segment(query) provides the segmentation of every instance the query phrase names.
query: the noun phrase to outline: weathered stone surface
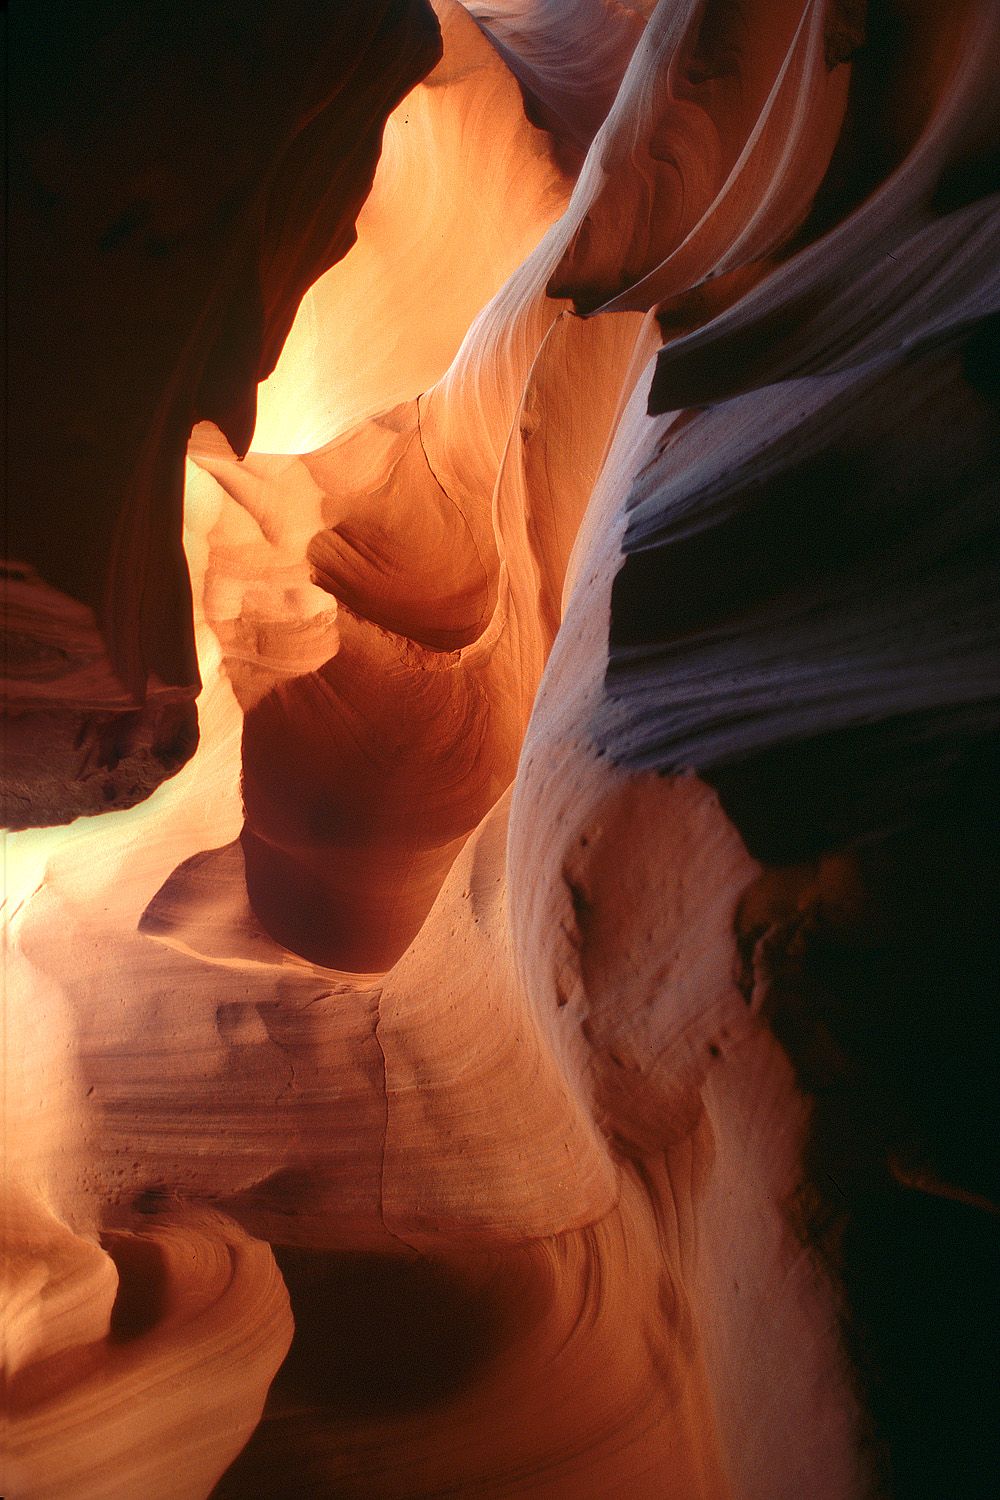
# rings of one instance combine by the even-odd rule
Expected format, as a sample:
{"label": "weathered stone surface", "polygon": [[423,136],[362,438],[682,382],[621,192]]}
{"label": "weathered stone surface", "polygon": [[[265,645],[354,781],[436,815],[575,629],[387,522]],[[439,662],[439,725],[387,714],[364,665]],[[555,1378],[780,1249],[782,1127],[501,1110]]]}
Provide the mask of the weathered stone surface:
{"label": "weathered stone surface", "polygon": [[[4,821],[16,828],[57,823],[139,801],[189,757],[196,741],[197,667],[181,527],[184,448],[195,420],[211,418],[243,452],[253,432],[257,382],[272,370],[305,289],[353,243],[355,219],[372,181],[386,115],[439,54],[434,18],[417,0],[337,7],[170,5],[149,1],[92,8],[16,7],[11,24],[8,259],[6,555],[12,562],[12,645],[7,646]],[[54,650],[77,664],[82,649],[92,670],[56,687]]]}
{"label": "weathered stone surface", "polygon": [[[6,956],[7,1440],[23,1494],[260,1497],[810,1500],[993,1496],[999,1173],[992,1116],[997,912],[996,304],[998,15],[995,7],[835,3],[606,5],[597,0],[459,6],[438,0],[445,56],[394,110],[355,248],[313,287],[265,392],[257,441],[230,413],[202,406],[185,465],[184,532],[201,678],[199,747],[168,785],[131,810],[9,838]],[[49,601],[74,654],[27,653],[35,693],[72,677],[114,694],[95,612]],[[296,167],[314,185],[324,169],[307,127]],[[392,61],[362,92],[400,85]]]}

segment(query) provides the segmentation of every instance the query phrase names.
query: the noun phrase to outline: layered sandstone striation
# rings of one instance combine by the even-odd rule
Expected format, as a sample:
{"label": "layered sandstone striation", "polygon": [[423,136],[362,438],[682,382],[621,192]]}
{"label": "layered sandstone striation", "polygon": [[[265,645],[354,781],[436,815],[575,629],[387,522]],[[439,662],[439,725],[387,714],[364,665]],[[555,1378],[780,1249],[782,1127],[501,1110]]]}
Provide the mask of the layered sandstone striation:
{"label": "layered sandstone striation", "polygon": [[136,803],[189,759],[197,740],[197,671],[189,584],[181,542],[184,446],[194,421],[211,418],[243,453],[253,432],[257,383],[272,370],[304,292],[353,243],[355,219],[370,187],[387,113],[439,56],[438,30],[428,8],[405,0],[323,9],[308,4],[258,7],[242,16],[223,4],[173,7],[149,1],[73,11],[24,6],[12,18],[8,228],[7,459],[11,493],[6,516],[8,631],[4,662],[4,824],[10,827],[43,826]]}
{"label": "layered sandstone striation", "polygon": [[[166,784],[114,781],[103,816],[11,836],[8,851],[4,1493],[29,1497],[496,1497],[820,1500],[991,1494],[990,1405],[998,1356],[998,1172],[989,1105],[995,1038],[998,674],[996,507],[1000,13],[978,0],[946,7],[845,1],[470,4],[434,0],[444,51],[436,65],[433,21],[415,6],[293,17],[253,35],[267,99],[250,133],[204,131],[207,186],[245,166],[255,212],[186,251],[203,281],[182,357],[95,354],[94,402],[133,369],[138,446],[107,429],[117,469],[87,469],[120,509],[81,507],[76,526],[119,528],[131,582],[97,600],[78,580],[73,529],[22,547],[8,597],[12,630],[32,637],[11,719],[138,713],[140,662],[183,707],[197,683],[154,655],[198,645],[200,743]],[[17,729],[8,744],[14,826],[97,811],[85,774]],[[228,104],[198,72],[142,128],[165,143]],[[167,274],[123,264],[119,331]],[[144,7],[104,67],[119,78],[146,23]],[[184,532],[165,498],[195,419],[184,468]],[[84,299],[69,344],[106,315]],[[120,238],[126,256],[150,230],[144,216]],[[110,175],[117,138],[88,148]],[[148,527],[128,496],[144,473]]]}

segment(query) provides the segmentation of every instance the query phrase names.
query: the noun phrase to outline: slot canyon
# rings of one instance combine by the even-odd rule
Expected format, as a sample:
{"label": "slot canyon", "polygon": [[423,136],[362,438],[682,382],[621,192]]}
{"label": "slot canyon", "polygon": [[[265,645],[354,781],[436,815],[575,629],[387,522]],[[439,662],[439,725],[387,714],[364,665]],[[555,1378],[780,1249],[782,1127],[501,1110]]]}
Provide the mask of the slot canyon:
{"label": "slot canyon", "polygon": [[1000,4],[992,0],[117,0],[18,3],[8,19],[6,442],[2,784],[4,852],[0,1498],[34,1500],[986,1500],[1000,1492],[1000,1160],[996,1077],[1000,1055]]}

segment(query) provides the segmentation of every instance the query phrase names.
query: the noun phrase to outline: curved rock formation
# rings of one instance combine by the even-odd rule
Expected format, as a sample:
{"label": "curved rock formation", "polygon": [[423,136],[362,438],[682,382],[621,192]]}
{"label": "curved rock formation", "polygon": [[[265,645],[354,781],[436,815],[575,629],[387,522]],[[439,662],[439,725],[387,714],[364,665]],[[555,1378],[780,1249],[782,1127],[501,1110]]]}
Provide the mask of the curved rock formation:
{"label": "curved rock formation", "polygon": [[[447,370],[473,318],[506,282],[564,208],[573,182],[553,159],[553,138],[528,123],[514,79],[457,0],[434,0],[444,43],[441,61],[389,116],[371,191],[357,217],[357,245],[306,292],[273,374],[261,387],[252,447],[263,454],[318,449],[354,426],[426,391]],[[616,91],[627,56],[612,74]]]}
{"label": "curved rock formation", "polygon": [[[284,1496],[842,1500],[992,1495],[1000,1186],[994,1134],[998,680],[996,487],[999,11],[987,3],[665,0],[653,10],[592,2],[469,6],[439,0],[443,60],[395,109],[354,248],[310,291],[263,397],[257,435],[205,404],[187,452],[184,535],[203,688],[198,751],[142,806],[10,840],[8,1157],[5,1482],[12,1494]],[[365,100],[399,98],[396,53],[351,75]],[[296,140],[302,181],[320,181],[310,126]],[[65,782],[56,750],[37,774]]]}
{"label": "curved rock formation", "polygon": [[6,610],[3,822],[11,828],[56,824],[140,801],[190,757],[197,739],[197,670],[181,526],[184,445],[196,419],[212,419],[242,453],[253,432],[257,382],[272,370],[304,291],[354,240],[353,223],[371,184],[385,117],[440,53],[434,19],[418,0],[318,10],[309,4],[258,7],[242,16],[222,4],[174,7],[148,1],[75,10],[20,7],[12,18],[8,260],[7,407]]}
{"label": "curved rock formation", "polygon": [[73,1235],[40,1209],[8,1195],[5,1202],[5,1255],[13,1317],[6,1349],[0,1469],[5,1492],[29,1500],[55,1500],[70,1493],[109,1500],[142,1492],[182,1500],[204,1498],[257,1424],[269,1383],[288,1350],[292,1329],[287,1295],[269,1248],[208,1214],[161,1219],[151,1230],[108,1231],[103,1250]]}

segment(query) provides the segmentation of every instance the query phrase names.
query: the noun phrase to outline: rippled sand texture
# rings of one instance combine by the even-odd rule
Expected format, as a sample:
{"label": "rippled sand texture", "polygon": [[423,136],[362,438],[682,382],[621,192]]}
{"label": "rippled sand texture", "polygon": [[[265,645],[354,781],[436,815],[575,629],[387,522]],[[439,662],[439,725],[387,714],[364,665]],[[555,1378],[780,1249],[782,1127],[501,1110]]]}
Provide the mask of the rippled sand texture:
{"label": "rippled sand texture", "polygon": [[[996,513],[1000,14],[995,5],[788,0],[469,4],[433,0],[443,51],[421,6],[383,7],[386,42],[331,43],[345,79],[335,131],[314,99],[280,167],[292,207],[253,242],[262,332],[245,358],[214,353],[183,298],[170,305],[209,370],[231,356],[211,401],[188,391],[189,362],[126,360],[164,420],[114,471],[167,483],[187,432],[183,533],[200,678],[199,731],[150,786],[113,787],[102,815],[48,828],[96,806],[35,737],[17,738],[7,885],[2,1494],[24,1500],[532,1497],[544,1500],[825,1500],[991,1494],[1000,1186],[991,1118],[1000,690]],[[158,593],[159,544],[139,527],[113,566],[138,569],[108,617],[70,584],[72,541],[26,542],[9,612],[27,641],[17,713],[108,724],[137,690],[138,637],[176,641],[188,629],[183,576]],[[87,692],[56,690],[44,644],[73,653]],[[220,260],[214,285],[244,285]],[[369,175],[344,147],[363,139]]]}

